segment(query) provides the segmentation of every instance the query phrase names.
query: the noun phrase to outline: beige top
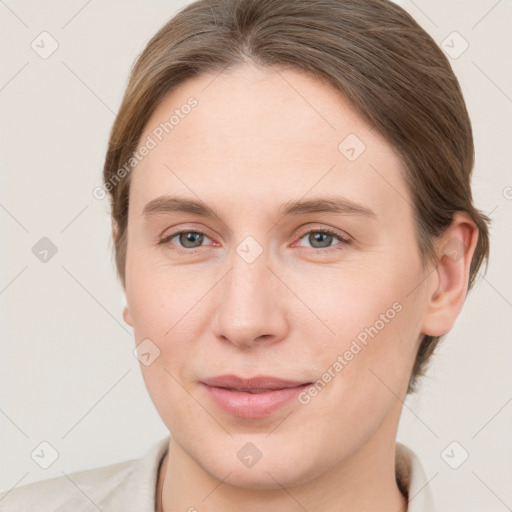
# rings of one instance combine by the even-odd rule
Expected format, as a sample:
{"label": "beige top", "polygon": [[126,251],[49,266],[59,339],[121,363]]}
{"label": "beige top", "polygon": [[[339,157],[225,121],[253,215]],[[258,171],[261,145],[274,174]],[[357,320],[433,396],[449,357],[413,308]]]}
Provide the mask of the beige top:
{"label": "beige top", "polygon": [[[155,499],[159,466],[168,449],[169,437],[156,443],[142,458],[93,469],[73,473],[63,476],[32,483],[0,493],[0,512],[99,512],[156,512]],[[404,445],[396,442],[396,477],[401,489],[407,491],[409,498],[408,512],[434,512],[432,495],[422,465],[413,451]]]}

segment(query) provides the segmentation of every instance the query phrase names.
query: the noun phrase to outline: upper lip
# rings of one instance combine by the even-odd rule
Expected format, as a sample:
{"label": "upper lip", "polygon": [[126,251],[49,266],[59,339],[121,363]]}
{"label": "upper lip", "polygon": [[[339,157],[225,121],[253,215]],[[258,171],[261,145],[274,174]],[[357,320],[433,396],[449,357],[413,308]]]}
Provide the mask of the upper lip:
{"label": "upper lip", "polygon": [[289,388],[300,386],[310,382],[285,380],[270,376],[259,376],[248,378],[244,378],[234,375],[223,375],[202,380],[203,383],[209,386],[216,387],[220,387],[230,389],[235,389],[240,391],[255,390],[271,390]]}

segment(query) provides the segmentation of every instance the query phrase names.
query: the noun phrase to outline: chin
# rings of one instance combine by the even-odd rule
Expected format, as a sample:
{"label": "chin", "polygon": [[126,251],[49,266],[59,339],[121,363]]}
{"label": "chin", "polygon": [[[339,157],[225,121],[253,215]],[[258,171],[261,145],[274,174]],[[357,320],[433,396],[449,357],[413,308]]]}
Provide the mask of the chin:
{"label": "chin", "polygon": [[[241,468],[237,465],[232,466],[227,472],[217,472],[215,467],[213,471],[209,471],[213,476],[225,485],[251,490],[266,491],[277,491],[282,492],[283,487],[288,488],[306,483],[309,479],[306,477],[290,473],[290,467],[287,471],[276,470],[275,466],[271,463],[257,469],[254,467],[249,469]],[[226,479],[227,473],[229,475]]]}
{"label": "chin", "polygon": [[[317,477],[325,471],[324,465],[318,460],[317,471],[300,449],[294,453],[289,451],[284,443],[279,443],[281,447],[269,448],[263,448],[259,453],[255,445],[264,443],[241,442],[235,441],[236,448],[232,448],[228,443],[222,447],[210,450],[206,449],[201,453],[191,454],[202,468],[214,478],[228,485],[247,489],[273,491],[277,490],[281,492],[283,487],[293,487],[305,484]],[[264,454],[268,449],[268,455]]]}

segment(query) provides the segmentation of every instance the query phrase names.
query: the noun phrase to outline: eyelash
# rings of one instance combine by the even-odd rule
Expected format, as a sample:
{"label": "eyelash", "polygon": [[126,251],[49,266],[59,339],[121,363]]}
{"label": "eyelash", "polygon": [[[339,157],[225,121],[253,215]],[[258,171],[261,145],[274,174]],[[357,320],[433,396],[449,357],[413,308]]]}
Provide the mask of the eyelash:
{"label": "eyelash", "polygon": [[[314,233],[319,233],[326,234],[338,239],[340,243],[326,248],[318,248],[310,247],[314,250],[324,252],[329,252],[333,250],[341,250],[340,246],[349,245],[352,241],[348,238],[344,237],[334,230],[327,228],[322,229],[312,229],[303,233],[298,239],[299,241],[307,235]],[[177,236],[184,233],[191,233],[204,235],[209,238],[207,234],[197,230],[188,229],[177,231],[167,236],[158,243],[161,244],[165,244]],[[179,246],[175,246],[181,251],[189,253],[194,253],[203,246],[190,249],[184,248]]]}

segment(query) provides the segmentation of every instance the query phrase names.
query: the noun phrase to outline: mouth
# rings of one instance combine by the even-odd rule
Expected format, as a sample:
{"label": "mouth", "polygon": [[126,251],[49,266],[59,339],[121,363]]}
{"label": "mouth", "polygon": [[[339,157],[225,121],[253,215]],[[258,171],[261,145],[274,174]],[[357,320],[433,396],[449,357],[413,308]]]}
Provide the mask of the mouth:
{"label": "mouth", "polygon": [[209,397],[215,405],[232,416],[248,419],[260,419],[268,416],[285,406],[304,389],[312,384],[311,382],[284,380],[273,377],[257,377],[246,379],[231,375],[205,379],[201,383]]}
{"label": "mouth", "polygon": [[[220,389],[226,389],[229,391],[234,391],[252,394],[258,394],[265,393],[273,391],[275,391],[275,389],[262,389],[246,390],[242,390],[234,388],[224,388],[220,387]],[[282,388],[280,389],[284,389],[286,388]]]}
{"label": "mouth", "polygon": [[270,376],[260,376],[248,378],[244,378],[234,375],[225,375],[204,379],[201,383],[214,387],[222,388],[235,391],[240,391],[252,393],[258,393],[282,389],[294,388],[305,385],[311,384],[311,382],[288,380]]}

